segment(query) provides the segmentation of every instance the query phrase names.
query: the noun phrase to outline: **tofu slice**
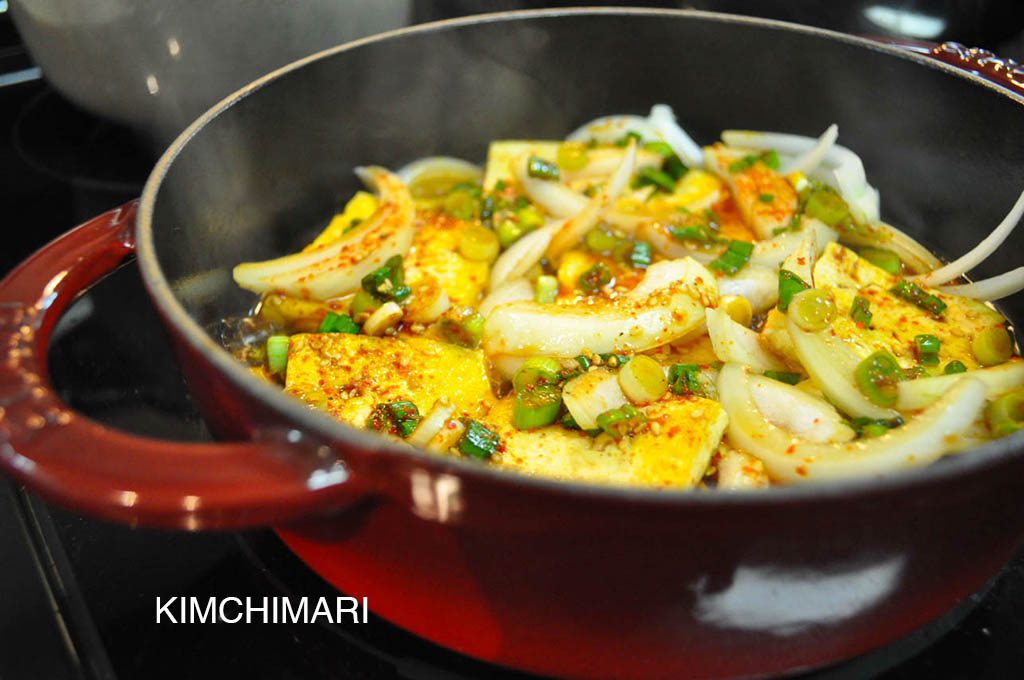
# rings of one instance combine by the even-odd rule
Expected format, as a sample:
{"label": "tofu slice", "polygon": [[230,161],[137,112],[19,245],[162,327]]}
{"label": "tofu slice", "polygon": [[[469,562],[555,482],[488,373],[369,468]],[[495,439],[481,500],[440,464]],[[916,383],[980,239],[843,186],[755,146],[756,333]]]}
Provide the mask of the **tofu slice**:
{"label": "tofu slice", "polygon": [[[899,279],[858,256],[855,252],[836,243],[830,243],[813,268],[816,287],[830,291],[835,299],[839,311],[831,328],[862,358],[882,349],[890,351],[905,369],[918,365],[913,343],[917,334],[933,334],[941,340],[940,367],[955,359],[961,361],[970,369],[980,367],[971,350],[971,340],[984,329],[1005,324],[1002,316],[982,302],[966,298],[945,295],[929,289],[948,305],[942,319],[935,319],[926,311],[888,292]],[[868,298],[873,316],[872,328],[859,328],[849,314],[853,299],[858,295]]]}
{"label": "tofu slice", "polygon": [[405,259],[406,277],[410,285],[414,285],[429,276],[436,280],[453,304],[475,306],[481,301],[488,280],[490,266],[485,262],[468,260],[459,253],[459,246],[466,223],[440,213],[429,213],[422,215],[409,253]]}
{"label": "tofu slice", "polygon": [[523,431],[515,429],[511,423],[514,400],[507,396],[494,406],[485,420],[499,433],[504,449],[493,459],[497,464],[533,475],[608,484],[631,484],[662,487],[686,488],[696,486],[701,480],[727,424],[727,416],[717,401],[696,397],[671,397],[647,406],[644,410],[651,427],[643,433],[616,442],[604,435],[593,438],[583,432],[567,430],[557,424],[535,430]]}
{"label": "tofu slice", "polygon": [[798,205],[797,193],[788,180],[761,162],[753,163],[750,167],[731,173],[729,167],[733,162],[741,160],[745,154],[737,150],[727,148],[719,144],[705,148],[706,163],[727,185],[745,221],[761,240],[771,238],[775,229],[788,227]]}
{"label": "tofu slice", "polygon": [[494,400],[482,352],[422,337],[399,338],[332,333],[328,334],[301,334],[292,336],[289,351],[285,390],[310,405],[323,410],[347,424],[363,428],[375,404],[403,400],[412,401],[422,413],[428,412],[439,397],[447,397],[456,407],[457,413],[477,417],[486,412]]}

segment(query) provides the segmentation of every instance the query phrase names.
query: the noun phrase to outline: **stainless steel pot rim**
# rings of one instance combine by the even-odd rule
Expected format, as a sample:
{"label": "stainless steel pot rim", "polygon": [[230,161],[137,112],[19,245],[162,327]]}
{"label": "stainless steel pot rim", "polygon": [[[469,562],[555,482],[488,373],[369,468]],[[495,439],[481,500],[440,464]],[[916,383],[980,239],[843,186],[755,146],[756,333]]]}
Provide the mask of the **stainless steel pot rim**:
{"label": "stainless steel pot rim", "polygon": [[410,26],[335,46],[287,64],[240,88],[210,108],[181,133],[156,162],[141,195],[136,228],[137,260],[148,293],[194,351],[204,354],[230,382],[299,425],[305,433],[342,448],[347,442],[378,455],[414,463],[434,471],[464,477],[481,477],[493,482],[529,487],[536,491],[645,504],[698,505],[759,505],[833,499],[876,493],[912,491],[913,487],[974,473],[1024,453],[1024,431],[956,455],[929,466],[905,471],[885,478],[862,478],[759,490],[714,493],[601,485],[533,477],[458,458],[433,455],[394,443],[347,425],[305,406],[293,397],[254,376],[195,321],[176,298],[158,262],[153,239],[153,212],[160,186],[175,158],[196,134],[221,113],[269,83],[312,62],[367,45],[415,35],[492,22],[585,15],[657,16],[768,27],[777,30],[814,35],[880,52],[958,77],[1024,104],[1024,98],[1002,88],[984,78],[914,52],[856,36],[781,21],[704,11],[648,8],[583,7],[489,13]]}

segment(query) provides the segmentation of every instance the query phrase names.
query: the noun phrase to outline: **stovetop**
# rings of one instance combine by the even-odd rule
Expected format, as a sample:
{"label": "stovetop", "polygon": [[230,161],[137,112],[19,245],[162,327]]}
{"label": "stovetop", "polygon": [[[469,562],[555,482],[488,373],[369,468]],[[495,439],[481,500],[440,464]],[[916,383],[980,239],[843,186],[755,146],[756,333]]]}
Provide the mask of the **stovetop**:
{"label": "stovetop", "polygon": [[[200,597],[299,595],[317,597],[334,591],[291,554],[271,531],[188,533],[132,528],[90,519],[43,501],[0,479],[0,678],[64,678],[105,679],[222,677],[327,678],[522,678],[526,676],[453,654],[372,616],[368,624],[185,625],[155,622],[155,598],[182,595]],[[0,274],[44,242],[86,218],[137,196],[153,158],[147,142],[129,130],[98,120],[72,106],[35,77],[0,87],[0,207],[8,218],[0,261]],[[210,438],[178,372],[156,316],[147,301],[135,265],[129,262],[77,300],[59,324],[49,356],[54,381],[64,400],[95,419],[135,433],[178,440],[204,440]],[[1014,677],[1024,668],[1024,554],[1011,562],[989,586],[933,625],[885,649],[813,676],[839,678]],[[7,35],[0,20],[0,41]]]}

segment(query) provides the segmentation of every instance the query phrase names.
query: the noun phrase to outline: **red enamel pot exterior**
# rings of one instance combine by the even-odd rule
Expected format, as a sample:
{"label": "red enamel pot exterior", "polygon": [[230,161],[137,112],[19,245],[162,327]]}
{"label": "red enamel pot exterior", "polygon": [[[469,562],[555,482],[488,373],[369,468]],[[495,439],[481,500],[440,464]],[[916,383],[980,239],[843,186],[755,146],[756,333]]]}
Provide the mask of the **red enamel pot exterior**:
{"label": "red enamel pot exterior", "polygon": [[[257,379],[222,349],[210,328],[253,302],[229,279],[232,264],[288,251],[309,238],[354,187],[351,168],[366,161],[395,167],[412,158],[441,153],[478,159],[491,138],[556,137],[597,114],[636,111],[665,100],[702,142],[728,126],[816,133],[835,119],[896,212],[890,217],[945,255],[964,251],[999,220],[1023,183],[1024,114],[1018,66],[952,46],[935,52],[956,67],[854,38],[770,22],[687,12],[581,10],[475,18],[404,30],[316,55],[255,82],[200,118],[160,159],[139,203],[99,217],[45,247],[0,283],[0,312],[8,359],[0,369],[0,468],[51,499],[118,521],[191,529],[271,524],[305,562],[339,590],[368,598],[373,612],[429,640],[480,659],[541,673],[577,677],[742,677],[792,671],[835,662],[883,645],[934,619],[984,584],[1019,547],[1024,533],[1024,457],[1020,435],[895,478],[738,494],[658,492],[559,483],[506,474],[469,461],[425,455],[335,423]],[[139,266],[196,400],[221,444],[170,444],[116,433],[67,410],[48,386],[45,357],[49,332],[73,296],[137,249]],[[1019,264],[1020,233],[989,264],[997,273]],[[1002,80],[987,84],[964,68]],[[1019,315],[1020,300],[1011,299],[1005,310]]]}

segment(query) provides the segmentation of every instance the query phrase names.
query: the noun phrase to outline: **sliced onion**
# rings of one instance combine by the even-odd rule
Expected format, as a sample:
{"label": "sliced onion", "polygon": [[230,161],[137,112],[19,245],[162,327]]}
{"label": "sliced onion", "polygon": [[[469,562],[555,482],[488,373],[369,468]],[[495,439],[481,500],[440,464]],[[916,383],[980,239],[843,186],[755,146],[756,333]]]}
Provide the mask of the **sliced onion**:
{"label": "sliced onion", "polygon": [[813,232],[814,241],[816,248],[814,257],[819,257],[828,244],[839,240],[839,234],[835,230],[816,219],[804,217],[801,231],[787,231],[771,238],[757,242],[750,259],[750,263],[777,270],[786,258],[790,256],[802,243],[807,232]]}
{"label": "sliced onion", "polygon": [[659,137],[647,118],[641,116],[625,114],[627,115],[613,115],[599,117],[579,127],[567,136],[565,140],[572,141],[586,142],[592,139],[601,144],[611,144],[620,140],[629,132],[635,132],[641,135],[642,139],[648,141],[655,140]]}
{"label": "sliced onion", "polygon": [[939,399],[962,377],[969,377],[979,380],[986,388],[986,398],[992,399],[1002,393],[1024,385],[1024,360],[1017,359],[1001,365],[973,370],[958,374],[935,376],[900,382],[898,386],[898,396],[897,407],[901,410],[914,410],[927,407]]}
{"label": "sliced onion", "polygon": [[[588,151],[588,162],[583,168],[573,171],[562,170],[561,175],[564,181],[571,182],[585,179],[604,178],[613,174],[621,164],[626,150],[618,148],[599,148]],[[634,172],[644,168],[659,168],[663,162],[661,156],[651,151],[638,149],[636,153]]]}
{"label": "sliced onion", "polygon": [[423,419],[406,441],[414,446],[423,448],[443,429],[456,410],[454,405],[444,397],[437,400],[429,412]]}
{"label": "sliced onion", "polygon": [[688,256],[706,265],[721,254],[722,248],[711,250],[701,250],[688,247],[682,242],[672,237],[663,224],[645,218],[643,222],[637,228],[640,238],[649,242],[656,251],[669,258],[680,259]]}
{"label": "sliced onion", "polygon": [[783,482],[800,483],[868,475],[885,475],[904,469],[929,464],[953,448],[981,414],[985,403],[985,390],[981,382],[970,378],[962,379],[929,409],[905,425],[879,437],[838,444],[823,444],[797,440],[770,422],[758,409],[752,397],[747,370],[737,364],[728,364],[720,371],[718,382],[720,400],[729,417],[728,438],[732,445],[762,460],[772,477]]}
{"label": "sliced onion", "polygon": [[703,151],[683,129],[679,126],[672,108],[664,104],[657,104],[652,107],[648,120],[651,125],[664,140],[673,150],[678,157],[689,167],[701,167],[703,163]]}
{"label": "sliced onion", "polygon": [[836,142],[838,135],[838,126],[833,122],[818,139],[817,143],[808,152],[791,163],[786,164],[779,170],[783,174],[796,172],[809,173],[816,169]]}
{"label": "sliced onion", "polygon": [[765,488],[771,483],[764,469],[763,463],[756,458],[746,453],[738,451],[723,444],[719,448],[720,455],[717,461],[716,466],[718,471],[716,480],[717,484],[716,488],[720,490],[735,490]]}
{"label": "sliced onion", "polygon": [[323,300],[339,296],[359,289],[363,277],[381,266],[392,255],[405,255],[411,246],[413,235],[414,204],[408,188],[394,175],[380,166],[356,170],[361,178],[379,192],[380,204],[372,216],[352,231],[335,241],[310,250],[267,261],[246,263],[236,266],[232,274],[240,287],[257,293],[280,292],[296,298]]}
{"label": "sliced onion", "polygon": [[397,177],[409,187],[411,192],[415,195],[416,184],[420,182],[429,181],[434,178],[452,178],[452,185],[461,182],[480,182],[483,177],[483,171],[479,166],[464,160],[452,157],[442,156],[433,156],[416,160],[404,166],[395,173]]}
{"label": "sliced onion", "polygon": [[485,317],[489,315],[492,310],[499,305],[517,301],[530,300],[534,299],[534,287],[526,278],[518,278],[504,283],[498,288],[489,293],[478,306],[478,312]]}
{"label": "sliced onion", "polygon": [[760,372],[767,370],[785,370],[785,366],[761,346],[758,334],[754,331],[737,323],[724,310],[709,308],[705,310],[707,329],[716,356],[720,361],[737,363],[751,367]]}
{"label": "sliced onion", "polygon": [[1024,192],[1022,192],[1009,212],[996,228],[972,250],[954,261],[922,276],[916,277],[921,285],[932,287],[947,283],[961,276],[979,265],[993,253],[1007,239],[1024,215]]}
{"label": "sliced onion", "polygon": [[774,307],[778,301],[778,275],[776,269],[755,265],[748,265],[735,275],[721,278],[718,283],[720,296],[730,295],[744,297],[750,304],[753,312],[757,314]]}
{"label": "sliced onion", "polygon": [[801,232],[802,237],[796,248],[788,255],[781,265],[781,269],[785,269],[799,276],[804,282],[813,287],[813,267],[819,252],[816,245],[815,233],[812,228]]}
{"label": "sliced onion", "polygon": [[547,213],[556,218],[569,218],[579,213],[587,207],[591,200],[582,194],[559,182],[546,180],[530,177],[527,170],[528,156],[524,157],[513,164],[517,181],[531,200],[542,207]]}
{"label": "sliced onion", "polygon": [[993,301],[1007,297],[1024,289],[1024,266],[1000,275],[968,284],[949,286],[941,286],[937,289],[942,293],[986,301]]}
{"label": "sliced onion", "polygon": [[413,294],[413,303],[406,308],[409,322],[417,323],[432,323],[442,316],[451,306],[449,297],[434,277],[428,274],[423,274],[418,282],[412,284]]}
{"label": "sliced onion", "polygon": [[859,360],[855,353],[840,340],[830,335],[828,330],[821,333],[808,333],[799,328],[791,319],[787,319],[787,330],[792,340],[796,355],[804,369],[829,400],[850,416],[889,420],[898,416],[897,411],[876,405],[861,393],[855,382],[855,373]]}
{"label": "sliced onion", "polygon": [[831,443],[849,441],[855,437],[855,432],[850,428],[832,405],[800,388],[762,376],[749,376],[749,383],[752,396],[758,408],[770,422],[803,439],[815,442],[827,442]]}
{"label": "sliced onion", "polygon": [[595,226],[603,214],[608,210],[625,188],[633,171],[636,154],[636,141],[631,140],[616,170],[604,187],[588,202],[585,208],[561,224],[552,237],[547,250],[548,257],[553,258],[577,245],[586,233]]}
{"label": "sliced onion", "polygon": [[590,430],[597,427],[597,417],[606,411],[625,405],[628,401],[620,386],[615,372],[604,368],[595,368],[569,381],[563,387],[562,396],[563,402],[577,424],[584,430]]}
{"label": "sliced onion", "polygon": [[898,255],[902,262],[914,272],[919,273],[931,271],[942,264],[939,259],[926,248],[908,235],[895,227],[879,221],[871,221],[861,225],[858,230],[847,230],[842,233],[840,240],[844,243],[856,246],[877,246],[891,250]]}
{"label": "sliced onion", "polygon": [[576,303],[552,305],[525,301],[506,304],[493,308],[484,326],[483,345],[488,354],[506,354],[520,356],[574,357],[584,350],[600,353],[620,351],[638,352],[672,342],[700,328],[704,322],[704,308],[718,304],[718,293],[715,278],[707,269],[692,259],[660,261],[650,266],[639,284],[631,291],[614,299],[590,298]]}
{"label": "sliced onion", "polygon": [[504,377],[511,380],[520,367],[527,361],[529,357],[521,356],[497,355],[489,358],[494,368]]}
{"label": "sliced onion", "polygon": [[398,304],[393,301],[386,302],[370,315],[363,325],[362,330],[364,334],[372,336],[379,336],[402,320],[403,314],[403,310]]}
{"label": "sliced onion", "polygon": [[492,267],[489,282],[490,291],[495,291],[511,281],[522,277],[536,264],[540,261],[549,247],[554,234],[562,227],[564,220],[550,221],[540,228],[523,236],[499,256]]}

